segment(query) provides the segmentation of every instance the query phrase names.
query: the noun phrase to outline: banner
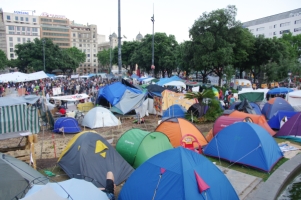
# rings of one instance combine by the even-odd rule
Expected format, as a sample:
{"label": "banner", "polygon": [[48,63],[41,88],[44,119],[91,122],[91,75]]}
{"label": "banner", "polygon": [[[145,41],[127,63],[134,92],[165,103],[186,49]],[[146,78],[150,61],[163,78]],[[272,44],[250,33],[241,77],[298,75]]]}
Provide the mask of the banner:
{"label": "banner", "polygon": [[53,95],[55,96],[56,95],[60,95],[61,93],[61,88],[59,87],[51,89],[53,90]]}

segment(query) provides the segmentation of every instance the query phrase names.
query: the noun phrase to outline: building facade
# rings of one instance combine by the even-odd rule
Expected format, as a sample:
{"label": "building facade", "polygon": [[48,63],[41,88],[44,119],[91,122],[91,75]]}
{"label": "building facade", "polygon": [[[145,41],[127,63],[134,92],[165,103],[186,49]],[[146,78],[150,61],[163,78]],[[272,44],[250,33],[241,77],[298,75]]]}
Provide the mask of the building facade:
{"label": "building facade", "polygon": [[280,37],[283,35],[282,34],[291,32],[293,35],[297,35],[301,33],[301,8],[300,8],[293,10],[262,18],[242,23],[244,27],[249,29],[252,34],[257,37],[260,35],[264,35],[266,39],[267,38]]}
{"label": "building facade", "polygon": [[0,7],[0,48],[3,52],[4,51],[5,54],[7,54],[6,36],[6,28],[4,22],[4,17],[2,9]]}
{"label": "building facade", "polygon": [[97,36],[98,36],[97,31],[97,26],[95,25],[86,25],[74,23],[74,21],[73,20],[70,24],[71,35],[71,39],[70,41],[72,45],[72,46],[77,48],[86,54],[86,58],[85,62],[80,64],[80,66],[76,69],[77,74],[81,74],[98,73],[98,68],[97,49],[97,45],[98,41]]}
{"label": "building facade", "polygon": [[13,13],[8,13],[4,12],[3,17],[4,17],[4,21],[6,33],[6,50],[7,58],[10,59],[16,59],[16,55],[14,51],[15,49],[15,45],[18,44],[22,44],[27,42],[27,41],[31,42],[32,41],[36,38],[40,38],[40,28],[39,21],[37,16],[29,15],[29,13],[27,12],[16,11]]}
{"label": "building facade", "polygon": [[53,43],[58,45],[61,48],[70,48],[71,46],[70,41],[70,33],[71,33],[69,25],[69,19],[62,15],[55,15],[44,12],[39,17],[40,26],[41,26],[40,30],[40,34],[41,38],[46,38],[51,39]]}

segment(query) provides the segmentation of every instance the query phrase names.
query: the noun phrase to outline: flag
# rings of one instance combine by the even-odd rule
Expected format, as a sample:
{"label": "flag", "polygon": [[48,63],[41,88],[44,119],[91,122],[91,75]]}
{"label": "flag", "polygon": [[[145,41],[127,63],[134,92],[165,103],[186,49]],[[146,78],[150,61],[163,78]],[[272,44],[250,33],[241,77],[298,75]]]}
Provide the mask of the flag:
{"label": "flag", "polygon": [[210,188],[206,183],[198,174],[196,171],[194,171],[196,179],[200,193],[201,193],[206,190]]}

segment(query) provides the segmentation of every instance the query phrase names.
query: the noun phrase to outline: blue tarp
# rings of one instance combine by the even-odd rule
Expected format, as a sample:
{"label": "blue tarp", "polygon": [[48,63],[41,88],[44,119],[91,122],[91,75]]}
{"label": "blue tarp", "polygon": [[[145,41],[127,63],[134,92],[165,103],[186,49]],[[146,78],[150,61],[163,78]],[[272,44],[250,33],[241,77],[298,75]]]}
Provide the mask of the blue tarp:
{"label": "blue tarp", "polygon": [[172,117],[183,118],[185,117],[185,114],[187,111],[185,108],[180,105],[176,104],[173,105],[168,108],[168,109],[163,112],[162,120]]}
{"label": "blue tarp", "polygon": [[143,92],[138,89],[132,88],[124,85],[120,82],[117,82],[99,89],[98,96],[98,98],[104,98],[113,106],[115,106],[121,99],[126,89],[127,89],[134,93],[138,94],[142,94]]}
{"label": "blue tarp", "polygon": [[267,94],[273,95],[280,94],[286,94],[290,92],[295,91],[293,89],[284,87],[278,87],[280,88],[275,88],[268,91]]}
{"label": "blue tarp", "polygon": [[271,119],[272,117],[276,112],[281,110],[286,111],[294,111],[294,108],[284,99],[280,97],[276,97],[271,99],[266,103],[265,104],[262,109],[262,114],[265,115],[266,119]]}
{"label": "blue tarp", "polygon": [[118,198],[120,200],[162,199],[167,200],[180,199],[194,200],[197,199],[225,199],[238,200],[239,198],[230,182],[221,170],[205,157],[202,155],[182,147],[178,147],[173,149],[164,151],[150,158],[137,168],[131,175],[122,188]]}
{"label": "blue tarp", "polygon": [[232,163],[237,163],[250,166],[267,172],[271,171],[273,167],[283,156],[283,154],[280,149],[277,143],[274,139],[265,129],[258,125],[253,123],[243,122],[237,122],[221,130],[207,145],[204,150],[204,155],[211,156],[227,160]]}
{"label": "blue tarp", "polygon": [[291,111],[287,111],[279,110],[281,111],[277,111],[268,122],[269,126],[274,129],[280,129],[280,121],[285,117],[287,117],[287,121],[288,120],[293,116],[299,112]]}
{"label": "blue tarp", "polygon": [[54,125],[54,130],[52,130],[56,133],[62,132],[67,133],[77,133],[81,131],[80,127],[79,127],[78,123],[74,118],[68,117],[62,117],[57,119]]}
{"label": "blue tarp", "polygon": [[168,83],[172,81],[181,81],[182,79],[177,76],[173,76],[169,78],[162,78],[155,84],[162,86],[167,83]]}

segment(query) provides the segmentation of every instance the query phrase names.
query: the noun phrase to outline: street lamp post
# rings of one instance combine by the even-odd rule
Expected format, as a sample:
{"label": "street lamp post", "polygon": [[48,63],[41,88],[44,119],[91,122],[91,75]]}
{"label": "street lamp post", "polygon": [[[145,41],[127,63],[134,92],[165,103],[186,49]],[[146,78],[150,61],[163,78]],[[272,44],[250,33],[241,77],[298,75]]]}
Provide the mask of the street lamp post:
{"label": "street lamp post", "polygon": [[121,48],[121,27],[120,12],[120,0],[118,0],[118,68],[119,78],[121,81],[121,71],[122,67]]}
{"label": "street lamp post", "polygon": [[154,59],[154,21],[155,23],[154,14],[154,6],[153,9],[153,16],[151,18],[152,23],[153,23],[152,38],[152,63],[151,67],[153,76],[155,79],[154,68],[155,70]]}
{"label": "street lamp post", "polygon": [[110,43],[110,60],[109,73],[110,75],[112,68],[112,62],[111,64],[112,58],[111,54],[112,48],[112,36],[111,33],[109,37]]}
{"label": "street lamp post", "polygon": [[45,39],[42,40],[43,46],[43,59],[44,73],[45,71]]}

